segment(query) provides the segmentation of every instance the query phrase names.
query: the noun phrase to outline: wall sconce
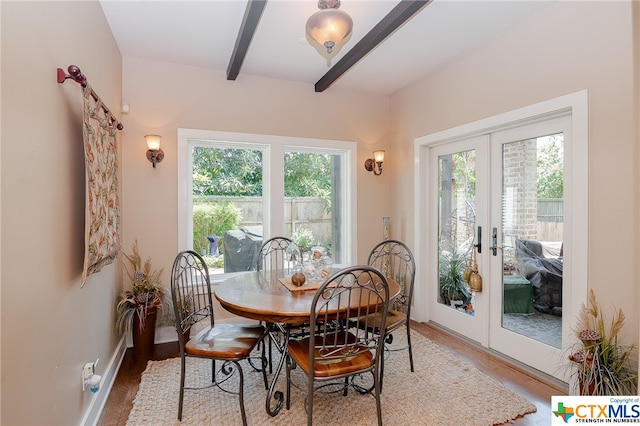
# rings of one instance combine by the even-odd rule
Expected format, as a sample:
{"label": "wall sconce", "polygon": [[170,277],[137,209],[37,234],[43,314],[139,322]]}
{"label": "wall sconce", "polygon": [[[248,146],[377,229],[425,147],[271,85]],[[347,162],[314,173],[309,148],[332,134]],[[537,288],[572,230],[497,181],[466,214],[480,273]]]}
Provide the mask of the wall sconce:
{"label": "wall sconce", "polygon": [[160,148],[161,136],[159,135],[152,135],[145,135],[145,139],[147,144],[148,149],[146,152],[146,156],[149,161],[152,162],[153,168],[155,168],[157,163],[161,162],[164,158],[164,151]]}
{"label": "wall sconce", "polygon": [[372,159],[367,159],[364,165],[366,170],[374,173],[374,175],[380,175],[382,172],[382,164],[384,160],[385,150],[378,150],[373,152],[374,158]]}

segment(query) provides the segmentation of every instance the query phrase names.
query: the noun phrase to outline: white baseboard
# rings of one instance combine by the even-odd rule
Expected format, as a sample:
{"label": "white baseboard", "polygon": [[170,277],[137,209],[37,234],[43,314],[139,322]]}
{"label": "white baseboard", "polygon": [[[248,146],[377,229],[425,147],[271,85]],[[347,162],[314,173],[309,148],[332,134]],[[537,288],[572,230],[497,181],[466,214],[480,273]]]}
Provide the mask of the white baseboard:
{"label": "white baseboard", "polygon": [[[177,336],[175,327],[169,326],[162,326],[156,328],[154,339],[155,344],[165,343],[177,341]],[[126,345],[124,349],[133,347],[132,337],[130,333],[125,336],[126,337],[125,341]]]}

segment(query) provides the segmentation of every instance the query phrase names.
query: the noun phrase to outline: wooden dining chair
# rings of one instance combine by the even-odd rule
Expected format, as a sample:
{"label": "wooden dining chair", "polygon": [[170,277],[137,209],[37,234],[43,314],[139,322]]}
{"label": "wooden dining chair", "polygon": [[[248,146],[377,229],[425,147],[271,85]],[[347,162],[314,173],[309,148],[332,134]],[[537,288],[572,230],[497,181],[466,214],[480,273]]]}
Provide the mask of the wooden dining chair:
{"label": "wooden dining chair", "polygon": [[307,424],[311,426],[313,418],[313,400],[316,383],[322,384],[339,379],[345,379],[366,373],[372,373],[374,383],[370,392],[375,396],[378,425],[382,426],[382,415],[380,397],[379,369],[383,348],[383,335],[371,332],[371,320],[378,317],[384,325],[389,305],[389,287],[386,279],[381,272],[371,266],[361,265],[346,268],[338,271],[325,280],[315,294],[310,311],[310,324],[317,324],[316,332],[303,339],[292,339],[287,344],[287,385],[286,408],[290,409],[291,371],[296,364],[306,374],[307,380],[306,406],[307,410]]}
{"label": "wooden dining chair", "polygon": [[[374,327],[371,331],[384,334],[385,342],[390,344],[393,339],[392,333],[404,326],[406,330],[407,346],[395,350],[408,349],[410,366],[410,371],[414,372],[410,327],[410,321],[415,273],[415,261],[412,252],[403,242],[396,240],[385,240],[374,246],[369,255],[367,264],[381,271],[384,276],[397,282],[400,286],[401,292],[392,302],[386,317],[386,326],[381,328],[382,318],[373,318],[368,323]],[[381,364],[381,388],[384,376],[384,358]]]}
{"label": "wooden dining chair", "polygon": [[[171,277],[171,291],[181,358],[181,371],[178,414],[178,420],[182,421],[184,391],[200,389],[200,388],[185,388],[186,358],[191,357],[212,359],[212,384],[207,387],[215,386],[228,393],[237,393],[221,385],[232,375],[237,372],[239,379],[238,394],[243,425],[247,424],[243,397],[244,374],[239,361],[246,359],[267,331],[261,324],[233,324],[229,323],[215,324],[209,273],[207,266],[201,256],[190,250],[180,252],[174,260]],[[263,368],[263,378],[266,390],[267,386],[266,373]],[[191,337],[190,331],[203,328]],[[220,368],[216,369],[216,361],[220,361]],[[264,349],[261,357],[265,359]]]}

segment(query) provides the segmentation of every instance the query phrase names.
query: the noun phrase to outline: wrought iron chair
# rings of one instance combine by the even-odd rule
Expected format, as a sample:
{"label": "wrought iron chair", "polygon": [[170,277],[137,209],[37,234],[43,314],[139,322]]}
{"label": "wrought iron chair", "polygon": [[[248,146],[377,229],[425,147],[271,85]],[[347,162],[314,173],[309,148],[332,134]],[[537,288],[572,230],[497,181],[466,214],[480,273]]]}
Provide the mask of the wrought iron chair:
{"label": "wrought iron chair", "polygon": [[[415,262],[413,254],[403,242],[396,240],[386,240],[377,244],[372,250],[369,255],[367,264],[381,271],[384,276],[397,282],[400,286],[401,292],[392,302],[386,317],[386,323],[382,322],[382,318],[373,318],[368,323],[374,327],[371,331],[384,334],[385,342],[390,344],[393,340],[392,332],[405,325],[407,340],[407,346],[396,350],[408,349],[409,354],[410,370],[414,372],[410,327],[410,321],[415,273]],[[381,364],[381,388],[384,375],[384,358]],[[387,325],[381,333],[383,323]]]}
{"label": "wrought iron chair", "polygon": [[340,270],[325,280],[315,294],[310,311],[310,324],[317,324],[316,332],[303,339],[289,340],[287,347],[287,387],[286,406],[290,409],[291,370],[297,365],[306,374],[308,383],[306,402],[307,414],[307,424],[312,426],[313,410],[313,399],[316,381],[326,386],[328,382],[343,378],[347,384],[348,378],[365,373],[372,373],[374,383],[370,391],[375,395],[378,424],[382,425],[380,394],[379,369],[384,344],[383,335],[371,332],[370,320],[379,318],[384,325],[389,305],[389,287],[386,279],[377,269],[364,265],[350,267]]}
{"label": "wrought iron chair", "polygon": [[[256,269],[259,272],[274,274],[281,276],[289,275],[292,271],[293,266],[302,260],[301,256],[301,252],[297,244],[287,237],[279,236],[268,239],[263,243],[258,251]],[[270,329],[269,338],[269,352],[268,356],[269,372],[272,373],[272,339],[277,338],[274,334],[276,331],[271,323],[266,325]],[[252,356],[249,360],[254,369],[259,370],[259,368],[254,361]]]}
{"label": "wrought iron chair", "polygon": [[[202,257],[193,251],[182,251],[176,257],[172,268],[171,281],[171,291],[181,357],[181,371],[178,416],[178,420],[182,421],[184,391],[200,388],[185,388],[186,358],[191,357],[212,359],[212,384],[206,387],[216,386],[225,392],[236,393],[222,386],[234,373],[238,372],[239,382],[238,394],[243,425],[247,425],[243,395],[243,371],[239,361],[247,358],[253,349],[266,333],[265,327],[258,324],[215,324],[211,288],[208,269]],[[196,335],[189,338],[192,330],[203,328]],[[263,371],[263,378],[266,390],[267,382],[266,372]],[[216,360],[222,363],[220,368],[216,370]]]}
{"label": "wrought iron chair", "polygon": [[279,236],[271,238],[264,242],[258,252],[256,270],[259,271],[270,271],[285,275],[290,273],[295,263],[301,261],[301,252],[297,245],[289,238]]}

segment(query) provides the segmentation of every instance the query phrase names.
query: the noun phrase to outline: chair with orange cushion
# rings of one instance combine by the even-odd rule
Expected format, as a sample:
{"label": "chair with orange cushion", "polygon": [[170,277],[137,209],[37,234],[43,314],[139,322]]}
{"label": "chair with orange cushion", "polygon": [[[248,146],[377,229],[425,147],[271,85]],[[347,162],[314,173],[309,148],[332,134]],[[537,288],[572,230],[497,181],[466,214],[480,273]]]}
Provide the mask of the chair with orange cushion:
{"label": "chair with orange cushion", "polygon": [[310,311],[310,323],[317,325],[316,331],[305,338],[290,340],[287,345],[287,395],[286,406],[290,409],[291,371],[295,364],[306,374],[307,380],[307,424],[312,426],[313,412],[313,400],[316,383],[323,384],[340,379],[347,381],[351,377],[365,373],[372,373],[374,383],[370,391],[375,396],[378,424],[382,426],[382,416],[380,397],[379,368],[383,346],[383,335],[371,332],[370,319],[379,317],[384,325],[389,304],[389,288],[386,278],[376,269],[365,265],[344,268],[326,279],[315,294]]}
{"label": "chair with orange cushion", "polygon": [[[243,396],[244,374],[239,361],[246,359],[253,349],[266,333],[265,327],[258,324],[215,324],[211,288],[208,269],[202,257],[193,251],[182,251],[176,257],[173,265],[171,277],[171,290],[181,358],[181,371],[178,414],[178,420],[182,420],[184,390],[194,390],[200,388],[185,388],[186,358],[191,357],[212,359],[212,384],[206,387],[216,386],[226,392],[236,393],[220,386],[231,374],[237,373],[239,378],[238,392],[243,425],[247,425]],[[267,388],[266,372],[262,371],[265,388]],[[192,330],[198,330],[194,336],[190,336]],[[216,369],[216,361],[220,361],[220,368]],[[262,356],[264,360],[264,350]]]}

